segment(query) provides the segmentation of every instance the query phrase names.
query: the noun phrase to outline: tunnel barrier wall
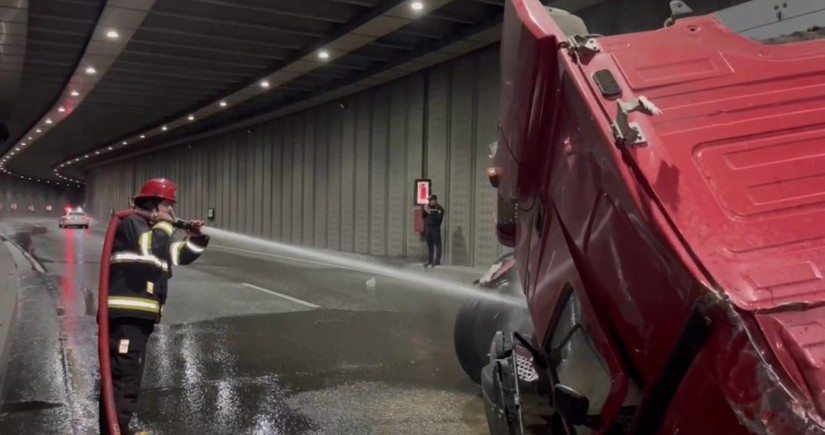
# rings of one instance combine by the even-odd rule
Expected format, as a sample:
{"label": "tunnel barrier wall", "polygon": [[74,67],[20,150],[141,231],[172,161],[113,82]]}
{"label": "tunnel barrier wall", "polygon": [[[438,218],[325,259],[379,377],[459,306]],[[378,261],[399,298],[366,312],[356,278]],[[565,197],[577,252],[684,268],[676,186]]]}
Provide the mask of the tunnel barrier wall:
{"label": "tunnel barrier wall", "polygon": [[[68,205],[75,206],[82,205],[84,198],[84,188],[53,186],[36,183],[10,176],[0,174],[0,218],[54,217],[56,222],[58,217],[64,213],[64,208]],[[52,211],[47,210],[48,205],[52,205]],[[16,210],[12,208],[13,203],[17,206]],[[29,210],[30,205],[35,211]]]}
{"label": "tunnel barrier wall", "polygon": [[443,234],[446,263],[455,265],[481,267],[490,265],[502,252],[494,234],[495,192],[485,177],[492,142],[497,141],[497,122],[499,75],[497,45],[485,49],[346,98],[237,131],[94,169],[87,174],[88,206],[96,219],[108,219],[109,209],[123,209],[144,180],[162,175],[178,182],[180,202],[176,210],[180,216],[206,217],[208,207],[215,207],[216,220],[211,224],[219,228],[288,243],[380,256],[424,259],[426,247],[413,225],[414,180],[418,178],[432,178],[433,190],[447,209]]}
{"label": "tunnel barrier wall", "polygon": [[0,250],[0,392],[3,392],[3,386],[11,348],[11,342],[16,318],[17,302],[17,291],[16,266],[8,244],[4,243]]}

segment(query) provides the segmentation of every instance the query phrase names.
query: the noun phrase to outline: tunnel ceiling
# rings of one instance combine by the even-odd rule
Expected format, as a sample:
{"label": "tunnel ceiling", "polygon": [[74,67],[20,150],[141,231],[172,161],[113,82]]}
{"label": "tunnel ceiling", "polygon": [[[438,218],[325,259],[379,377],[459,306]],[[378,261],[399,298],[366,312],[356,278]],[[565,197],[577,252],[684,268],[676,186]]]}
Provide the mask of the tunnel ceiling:
{"label": "tunnel ceiling", "polygon": [[90,34],[95,26],[105,1],[101,0],[0,0],[0,54],[0,120],[7,123],[11,139],[19,137],[48,110],[54,99],[65,86],[85,48]]}
{"label": "tunnel ceiling", "polygon": [[[70,115],[51,125],[42,125],[42,134],[12,155],[4,167],[14,173],[57,182],[56,165],[78,155],[82,161],[59,170],[79,177],[81,169],[98,158],[111,158],[115,156],[278,109],[378,73],[499,24],[504,0],[421,0],[423,10],[417,11],[411,0],[156,0],[120,51],[80,103],[70,111]],[[11,115],[10,148],[28,140],[26,132],[55,111],[61,92],[67,92],[70,75],[86,61],[80,61],[97,23],[106,2],[87,0],[29,0],[27,43],[21,90]],[[178,125],[161,135],[158,128],[194,113],[199,117],[187,125]],[[197,112],[228,96],[228,104],[212,113]],[[108,5],[130,9],[130,1],[147,4],[145,0],[109,0]],[[259,85],[263,76],[275,81],[270,88],[247,92]],[[314,58],[329,46],[330,59]],[[479,41],[472,50],[495,41]],[[146,132],[146,140],[134,140]],[[118,146],[126,139],[129,146]]]}

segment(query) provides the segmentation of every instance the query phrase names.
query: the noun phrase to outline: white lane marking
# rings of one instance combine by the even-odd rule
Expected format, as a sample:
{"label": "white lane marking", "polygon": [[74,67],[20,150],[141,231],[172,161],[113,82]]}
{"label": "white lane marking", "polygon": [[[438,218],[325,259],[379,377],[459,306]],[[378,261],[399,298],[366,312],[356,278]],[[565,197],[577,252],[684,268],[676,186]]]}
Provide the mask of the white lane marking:
{"label": "white lane marking", "polygon": [[262,292],[294,302],[311,308],[322,308],[318,305],[316,305],[309,302],[270,290],[253,284],[247,283],[242,283],[242,285]]}
{"label": "white lane marking", "polygon": [[361,270],[353,267],[347,267],[311,260],[304,259],[297,257],[285,255],[281,255],[263,252],[230,247],[219,245],[210,245],[210,247],[222,250],[234,251],[263,256],[305,263],[324,267],[351,270]]}

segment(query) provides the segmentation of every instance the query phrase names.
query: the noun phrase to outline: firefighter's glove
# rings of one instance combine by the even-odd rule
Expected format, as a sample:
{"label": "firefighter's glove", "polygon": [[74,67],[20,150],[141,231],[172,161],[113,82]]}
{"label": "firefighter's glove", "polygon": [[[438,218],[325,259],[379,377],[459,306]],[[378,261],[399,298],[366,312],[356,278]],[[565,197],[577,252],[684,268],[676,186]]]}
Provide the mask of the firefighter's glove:
{"label": "firefighter's glove", "polygon": [[188,233],[193,236],[198,236],[203,235],[201,231],[203,227],[205,224],[205,222],[200,220],[195,220],[194,222],[193,220],[189,230]]}

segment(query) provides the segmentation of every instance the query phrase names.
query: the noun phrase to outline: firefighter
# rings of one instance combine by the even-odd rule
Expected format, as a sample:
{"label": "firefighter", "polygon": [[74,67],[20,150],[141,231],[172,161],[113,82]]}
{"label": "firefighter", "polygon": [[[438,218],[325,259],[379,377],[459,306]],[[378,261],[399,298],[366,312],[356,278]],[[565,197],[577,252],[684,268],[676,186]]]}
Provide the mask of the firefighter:
{"label": "firefighter", "polygon": [[441,225],[443,221],[445,210],[438,202],[438,195],[432,194],[429,198],[428,204],[424,206],[423,211],[425,222],[426,237],[428,248],[428,261],[423,267],[431,266],[435,267],[440,265],[442,250],[442,234]]}
{"label": "firefighter", "polygon": [[[139,212],[122,220],[117,227],[111,255],[108,304],[109,312],[109,336],[111,371],[116,411],[121,432],[130,435],[129,423],[137,404],[146,356],[147,343],[156,323],[160,320],[167,294],[167,281],[172,275],[173,266],[189,264],[196,260],[208,245],[209,237],[201,233],[203,221],[193,222],[184,241],[173,241],[175,216],[172,208],[176,201],[176,185],[167,179],[151,179],[143,185],[139,194],[134,197],[135,210]],[[99,419],[101,434],[109,434],[102,399]]]}

